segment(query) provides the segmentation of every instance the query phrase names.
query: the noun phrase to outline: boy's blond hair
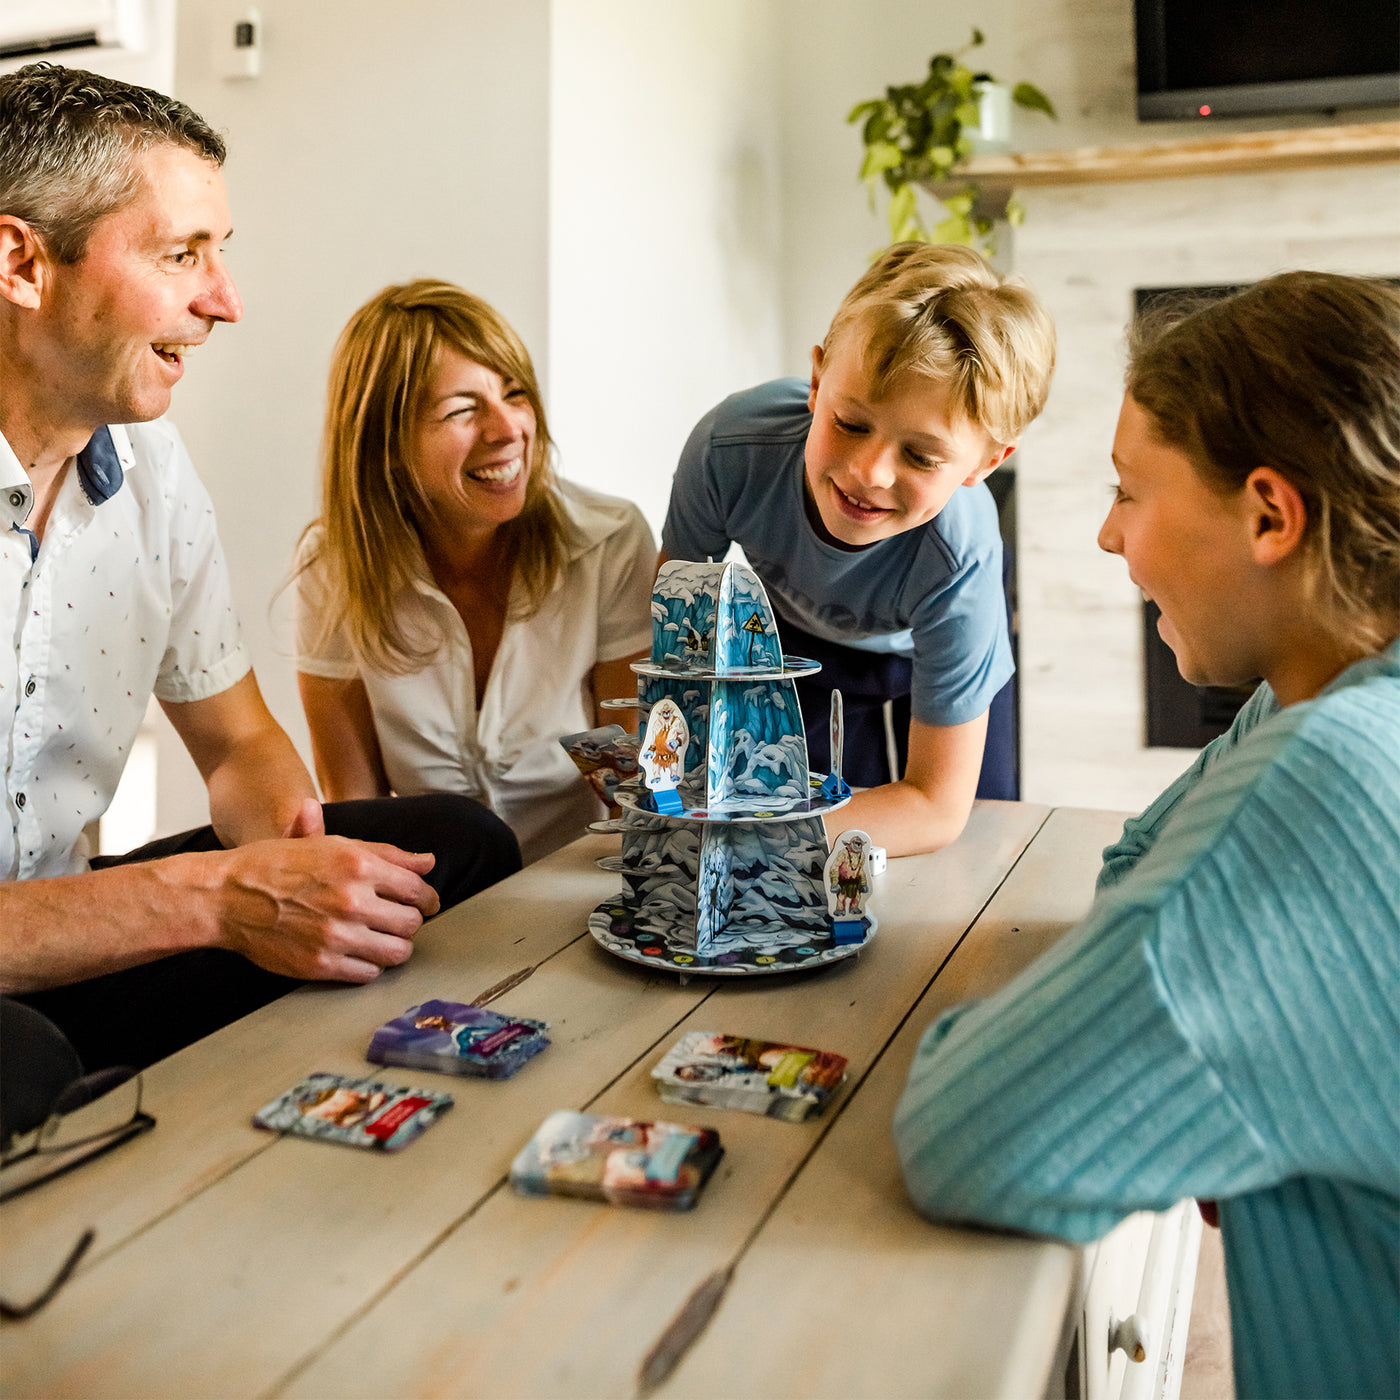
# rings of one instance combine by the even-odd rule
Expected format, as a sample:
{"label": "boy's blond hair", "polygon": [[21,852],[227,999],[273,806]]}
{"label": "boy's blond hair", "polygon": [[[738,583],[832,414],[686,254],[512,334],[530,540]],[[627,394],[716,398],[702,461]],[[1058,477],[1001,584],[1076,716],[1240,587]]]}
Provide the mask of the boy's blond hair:
{"label": "boy's blond hair", "polygon": [[1056,336],[1050,315],[1020,278],[999,276],[982,257],[967,247],[906,242],[889,247],[849,291],[836,312],[822,347],[824,359],[841,336],[855,335],[876,399],[886,396],[900,378],[913,373],[946,384],[971,421],[983,427],[997,444],[1012,444],[1044,407],[1055,362]]}

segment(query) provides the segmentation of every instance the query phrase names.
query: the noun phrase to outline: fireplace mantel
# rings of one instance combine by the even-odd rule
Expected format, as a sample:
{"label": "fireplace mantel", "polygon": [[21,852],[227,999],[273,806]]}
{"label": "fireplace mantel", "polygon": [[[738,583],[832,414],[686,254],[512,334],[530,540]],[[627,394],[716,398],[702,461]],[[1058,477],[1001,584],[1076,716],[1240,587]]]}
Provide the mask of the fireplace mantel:
{"label": "fireplace mantel", "polygon": [[957,192],[968,180],[978,182],[985,198],[1003,197],[1016,188],[1179,178],[1196,176],[1284,171],[1400,161],[1400,121],[1381,122],[1220,135],[1192,139],[1021,152],[976,158],[961,169],[957,178],[928,186],[935,195]]}

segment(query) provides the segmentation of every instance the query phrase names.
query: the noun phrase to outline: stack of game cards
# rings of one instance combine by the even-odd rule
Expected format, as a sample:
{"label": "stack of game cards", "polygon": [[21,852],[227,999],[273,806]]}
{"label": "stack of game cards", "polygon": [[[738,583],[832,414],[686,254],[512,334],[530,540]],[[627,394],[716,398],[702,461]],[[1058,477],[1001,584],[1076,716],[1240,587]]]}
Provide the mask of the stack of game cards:
{"label": "stack of game cards", "polygon": [[512,1164],[510,1178],[515,1190],[526,1195],[568,1195],[603,1200],[613,1204],[677,1211],[691,1209],[724,1152],[714,1129],[560,1110],[550,1115]]}
{"label": "stack of game cards", "polygon": [[312,1074],[259,1111],[252,1120],[256,1126],[278,1132],[310,1137],[373,1150],[398,1151],[416,1138],[455,1102],[451,1094],[394,1086],[385,1083],[327,1073]]}
{"label": "stack of game cards", "polygon": [[697,1103],[752,1112],[796,1122],[819,1115],[845,1076],[847,1059],[831,1052],[707,1032],[693,1032],[684,1036],[652,1071],[662,1097],[670,1102]]}
{"label": "stack of game cards", "polygon": [[513,1075],[521,1066],[551,1043],[543,1033],[548,1024],[528,1018],[503,1016],[475,1005],[430,999],[377,1029],[366,1054],[369,1061],[456,1075],[502,1079]]}

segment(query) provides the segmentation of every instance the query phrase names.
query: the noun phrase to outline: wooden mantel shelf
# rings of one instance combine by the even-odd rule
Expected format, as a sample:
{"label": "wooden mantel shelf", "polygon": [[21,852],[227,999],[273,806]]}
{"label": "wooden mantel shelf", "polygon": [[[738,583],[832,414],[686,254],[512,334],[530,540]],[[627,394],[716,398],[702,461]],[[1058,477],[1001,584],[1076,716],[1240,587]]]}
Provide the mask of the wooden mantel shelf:
{"label": "wooden mantel shelf", "polygon": [[976,181],[986,193],[1017,188],[1321,168],[1337,165],[1400,161],[1400,121],[1383,122],[1214,136],[1205,138],[1060,150],[1033,151],[975,158],[952,181],[933,187],[935,193],[953,190],[969,180]]}

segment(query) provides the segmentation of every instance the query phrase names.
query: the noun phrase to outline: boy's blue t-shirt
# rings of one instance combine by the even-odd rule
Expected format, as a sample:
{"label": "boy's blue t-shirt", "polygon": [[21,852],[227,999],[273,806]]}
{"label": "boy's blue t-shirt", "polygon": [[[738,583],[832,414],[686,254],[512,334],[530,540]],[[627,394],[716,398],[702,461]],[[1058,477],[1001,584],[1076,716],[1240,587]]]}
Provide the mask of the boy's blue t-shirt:
{"label": "boy's blue t-shirt", "polygon": [[939,727],[961,724],[981,716],[1013,672],[1002,578],[1002,547],[994,501],[985,485],[958,488],[938,516],[928,523],[853,553],[826,543],[810,525],[804,504],[805,444],[812,423],[805,380],[776,380],[730,396],[703,418],[692,433],[677,467],[662,539],[668,557],[693,560],[720,559],[736,541],[763,582],[780,617],[826,640],[865,650],[913,657],[911,709],[914,719]]}

